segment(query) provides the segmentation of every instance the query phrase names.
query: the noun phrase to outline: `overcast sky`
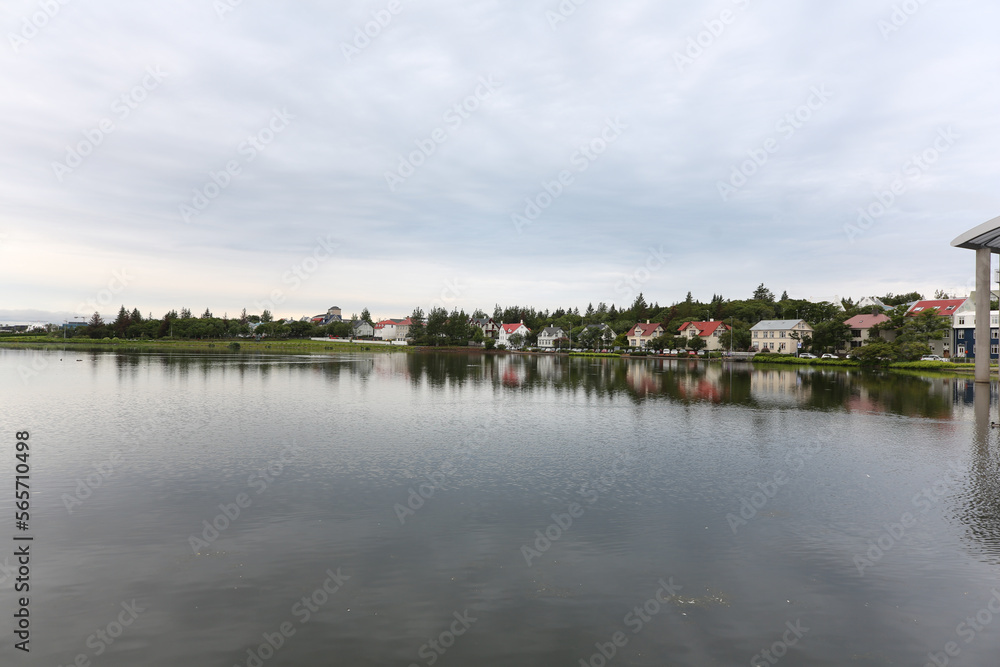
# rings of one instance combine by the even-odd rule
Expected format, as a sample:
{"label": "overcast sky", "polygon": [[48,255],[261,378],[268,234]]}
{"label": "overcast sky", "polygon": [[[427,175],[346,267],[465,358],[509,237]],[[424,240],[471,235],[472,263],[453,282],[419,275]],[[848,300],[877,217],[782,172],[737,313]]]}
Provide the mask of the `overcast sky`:
{"label": "overcast sky", "polygon": [[335,304],[348,315],[368,306],[374,316],[405,316],[417,305],[492,309],[494,303],[548,307],[630,303],[640,289],[648,301],[748,297],[759,282],[797,298],[825,299],[943,288],[964,293],[972,281],[973,253],[948,246],[956,235],[999,214],[1000,94],[1000,5],[969,1],[842,0],[836,3],[728,0],[700,3],[633,0],[491,1],[386,0],[282,3],[246,0],[152,3],[94,0],[9,0],[0,11],[0,320],[52,319],[137,307],[158,317],[172,307],[232,315],[269,306],[279,316],[314,315]]}

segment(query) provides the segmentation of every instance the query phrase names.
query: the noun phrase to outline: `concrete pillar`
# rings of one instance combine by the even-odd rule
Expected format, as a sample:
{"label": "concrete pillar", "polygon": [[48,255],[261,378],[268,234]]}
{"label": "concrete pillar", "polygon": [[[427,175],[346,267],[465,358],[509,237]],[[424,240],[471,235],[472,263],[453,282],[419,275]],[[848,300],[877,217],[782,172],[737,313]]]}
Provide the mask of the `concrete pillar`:
{"label": "concrete pillar", "polygon": [[975,310],[976,317],[975,332],[975,383],[988,383],[990,379],[990,314],[991,286],[990,282],[991,262],[991,250],[987,248],[976,248],[976,287]]}

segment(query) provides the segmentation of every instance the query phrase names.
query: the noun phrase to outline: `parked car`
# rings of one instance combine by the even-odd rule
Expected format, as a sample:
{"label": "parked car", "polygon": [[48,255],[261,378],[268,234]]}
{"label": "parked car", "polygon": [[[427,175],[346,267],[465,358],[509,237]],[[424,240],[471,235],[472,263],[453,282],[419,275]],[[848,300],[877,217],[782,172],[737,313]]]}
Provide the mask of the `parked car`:
{"label": "parked car", "polygon": [[839,358],[836,354],[826,353],[822,355],[821,356],[822,359],[837,359]]}
{"label": "parked car", "polygon": [[813,359],[817,359],[817,356],[807,352],[805,353],[798,354],[799,358]]}
{"label": "parked car", "polygon": [[937,355],[926,355],[921,357],[920,361],[944,361],[946,360]]}

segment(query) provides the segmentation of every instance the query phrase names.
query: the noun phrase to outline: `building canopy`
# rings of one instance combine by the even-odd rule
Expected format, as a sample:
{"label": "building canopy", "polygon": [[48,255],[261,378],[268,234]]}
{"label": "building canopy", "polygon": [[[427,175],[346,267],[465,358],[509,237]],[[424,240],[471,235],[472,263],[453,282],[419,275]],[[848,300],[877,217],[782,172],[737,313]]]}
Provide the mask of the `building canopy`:
{"label": "building canopy", "polygon": [[1000,216],[986,222],[956,237],[951,243],[953,247],[969,249],[974,249],[989,248],[992,254],[1000,254]]}

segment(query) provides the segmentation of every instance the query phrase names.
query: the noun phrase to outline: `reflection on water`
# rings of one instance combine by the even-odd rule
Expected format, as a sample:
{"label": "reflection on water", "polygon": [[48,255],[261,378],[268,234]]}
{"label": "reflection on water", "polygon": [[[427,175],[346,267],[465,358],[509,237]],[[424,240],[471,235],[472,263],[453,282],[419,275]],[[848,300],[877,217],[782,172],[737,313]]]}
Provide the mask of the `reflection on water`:
{"label": "reflection on water", "polygon": [[[24,665],[70,664],[82,653],[96,665],[250,665],[247,653],[288,620],[297,631],[263,666],[317,664],[374,665],[598,665],[592,656],[620,630],[629,638],[608,665],[745,665],[797,621],[809,629],[783,660],[783,665],[922,664],[956,636],[955,625],[985,606],[991,587],[1000,585],[1000,476],[996,395],[964,378],[653,359],[631,360],[449,352],[296,356],[220,354],[54,353],[38,375],[24,379],[16,372],[35,353],[0,351],[4,430],[32,430],[38,581],[32,614],[43,642]],[[97,657],[86,639],[133,599],[146,610],[111,649]],[[991,664],[1000,649],[1000,628],[995,623],[962,647],[962,664]],[[69,513],[62,499],[117,452],[126,461]],[[189,542],[244,492],[252,502],[197,554]],[[303,622],[293,607],[339,571],[350,577]],[[0,615],[10,619],[13,582],[0,571]],[[468,633],[445,638],[447,651],[428,648],[455,624]],[[684,586],[658,603],[662,580]],[[0,656],[13,655],[10,634],[0,636]],[[651,611],[635,633],[636,605]],[[0,495],[0,515],[10,516],[12,498]],[[925,489],[931,489],[925,512],[913,500]],[[916,518],[901,534],[896,526],[908,512]],[[296,450],[276,467],[291,442]]]}

